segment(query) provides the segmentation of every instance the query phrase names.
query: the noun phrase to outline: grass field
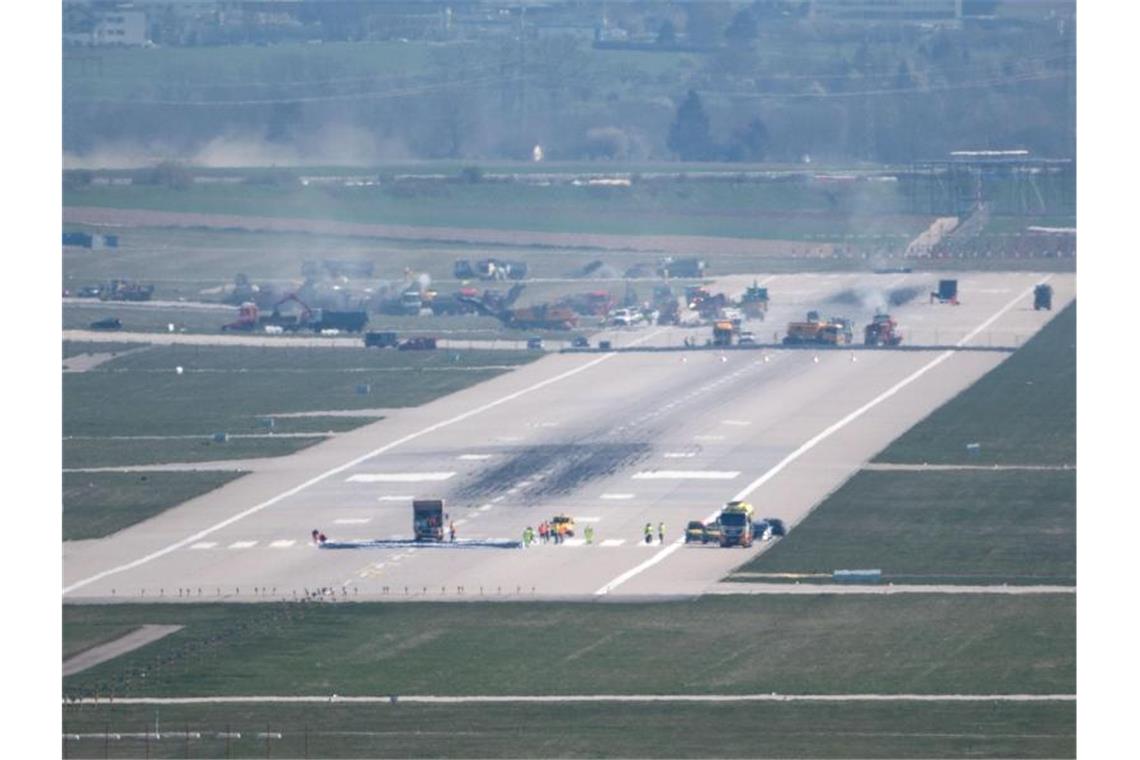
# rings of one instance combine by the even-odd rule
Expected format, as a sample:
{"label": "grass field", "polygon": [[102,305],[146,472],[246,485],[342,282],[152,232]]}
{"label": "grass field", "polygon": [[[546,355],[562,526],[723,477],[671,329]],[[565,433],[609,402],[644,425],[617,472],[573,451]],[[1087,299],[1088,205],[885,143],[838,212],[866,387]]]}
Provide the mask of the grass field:
{"label": "grass field", "polygon": [[103,537],[155,515],[175,505],[208,492],[242,475],[238,472],[180,472],[118,473],[63,473],[63,540],[75,540]]}
{"label": "grass field", "polygon": [[84,651],[119,638],[136,629],[138,626],[129,624],[125,625],[113,622],[99,622],[81,623],[77,622],[69,625],[65,631],[63,638],[63,659],[66,660]]}
{"label": "grass field", "polygon": [[64,359],[87,354],[119,353],[144,347],[149,344],[126,342],[112,342],[104,343],[100,342],[70,341],[64,340],[62,350],[62,355]]}
{"label": "grass field", "polygon": [[[282,413],[415,406],[489,378],[536,358],[534,352],[480,351],[395,352],[360,349],[293,349],[242,347],[156,346],[148,351],[116,359],[88,372],[64,375],[64,436],[100,437],[130,435],[211,435],[215,433],[263,433],[262,418]],[[178,366],[184,367],[184,374],[175,374]]]}
{"label": "grass field", "polygon": [[[161,706],[160,729],[170,732],[201,732],[201,738],[189,741],[169,735],[160,740],[133,737],[107,741],[93,737],[64,742],[63,756],[108,757],[226,757],[707,757],[922,758],[1017,757],[1075,757],[1076,711],[1072,704],[879,704],[725,703],[720,705],[628,703],[624,704],[390,705],[281,705]],[[157,712],[153,706],[64,707],[63,728],[67,733],[153,732]],[[241,738],[218,738],[221,733],[238,732]],[[268,740],[261,733],[281,733]]]}
{"label": "grass field", "polygon": [[[329,694],[456,694],[810,693],[1070,693],[1075,689],[1075,599],[1066,596],[1011,597],[998,604],[987,596],[960,596],[703,598],[696,601],[637,604],[496,603],[177,605],[64,606],[65,639],[69,623],[180,624],[185,628],[157,642],[64,680],[65,693],[110,690],[122,696]],[[708,667],[708,659],[731,658],[732,667]]]}
{"label": "grass field", "polygon": [[[896,463],[1073,465],[1076,461],[1076,307],[1075,303],[1060,313],[1044,328],[1009,359],[915,426],[876,456],[875,461]],[[981,445],[978,455],[970,455],[965,446],[973,441]]]}
{"label": "grass field", "polygon": [[1076,571],[1076,471],[881,472],[863,470],[798,525],[792,533],[740,570],[761,573],[829,573],[837,569],[881,568],[885,580],[900,583],[994,583],[1075,584]]}
{"label": "grass field", "polygon": [[208,436],[170,439],[109,439],[105,437],[82,439],[64,439],[63,444],[63,465],[65,469],[117,467],[173,463],[189,463],[282,456],[291,454],[325,440],[324,436],[315,435],[303,437],[252,438],[231,438],[221,443]]}
{"label": "grass field", "polygon": [[196,185],[180,190],[138,186],[95,186],[64,191],[64,206],[87,206],[330,220],[349,222],[422,226],[645,235],[698,235],[785,240],[840,238],[850,234],[914,236],[929,224],[928,216],[904,214],[905,196],[894,183],[860,183],[837,189],[833,184],[805,182],[753,183],[708,182],[698,179],[684,183],[636,185],[624,188],[559,185],[541,186],[492,183],[471,184],[428,182],[364,188],[300,186]]}

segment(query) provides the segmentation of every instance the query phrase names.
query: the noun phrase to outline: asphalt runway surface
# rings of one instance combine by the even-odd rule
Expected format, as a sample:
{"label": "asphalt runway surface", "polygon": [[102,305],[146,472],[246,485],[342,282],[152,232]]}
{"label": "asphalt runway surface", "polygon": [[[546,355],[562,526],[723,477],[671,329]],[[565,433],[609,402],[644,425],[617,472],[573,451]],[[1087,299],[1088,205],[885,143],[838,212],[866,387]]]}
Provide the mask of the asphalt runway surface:
{"label": "asphalt runway surface", "polygon": [[[106,539],[64,544],[65,601],[189,601],[277,599],[324,589],[346,599],[456,599],[460,598],[627,599],[701,594],[768,545],[745,549],[682,545],[679,540],[686,521],[711,519],[726,500],[746,497],[763,517],[780,517],[791,527],[893,439],[1008,357],[1008,353],[971,351],[701,351],[686,352],[560,354],[413,409],[395,410],[389,417],[305,450]],[[868,322],[878,302],[888,302],[909,343],[973,346],[1021,344],[1076,296],[1073,274],[960,273],[960,306],[928,303],[937,274],[758,275],[770,291],[773,304],[766,320],[748,324],[757,335],[782,334],[785,324],[812,309]],[[578,535],[564,544],[515,549],[473,547],[317,549],[308,538],[318,528],[334,541],[407,538],[411,533],[411,497],[443,497],[460,539],[520,539],[525,528],[563,512],[578,519]],[[677,345],[708,330],[648,326],[612,332],[613,345]],[[1053,312],[1032,310],[1032,286],[1047,279],[1055,289]],[[741,292],[753,277],[726,277],[713,288]],[[654,527],[654,544],[642,542],[645,523]],[[665,523],[665,543],[656,543],[657,523]],[[586,524],[595,529],[592,545],[582,538]]]}

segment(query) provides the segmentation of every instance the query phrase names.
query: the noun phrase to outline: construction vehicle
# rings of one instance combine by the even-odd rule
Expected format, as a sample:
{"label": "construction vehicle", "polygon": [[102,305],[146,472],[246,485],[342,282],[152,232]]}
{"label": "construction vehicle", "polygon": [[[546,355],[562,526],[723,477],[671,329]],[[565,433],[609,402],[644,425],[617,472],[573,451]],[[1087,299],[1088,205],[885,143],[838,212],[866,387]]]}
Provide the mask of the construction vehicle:
{"label": "construction vehicle", "polygon": [[474,269],[474,275],[483,280],[503,280],[507,279],[520,280],[525,278],[528,270],[528,265],[523,262],[504,261],[492,258],[488,258],[476,262]]}
{"label": "construction vehicle", "polygon": [[259,311],[255,302],[247,301],[240,305],[237,319],[233,322],[222,326],[222,331],[252,331],[259,325]]}
{"label": "construction vehicle", "polygon": [[1052,286],[1043,283],[1036,286],[1034,290],[1034,311],[1042,309],[1051,310],[1052,306],[1052,302],[1053,290]]}
{"label": "construction vehicle", "polygon": [[115,279],[100,288],[98,296],[101,301],[150,301],[154,290],[154,285],[143,286],[131,281]]}
{"label": "construction vehicle", "polygon": [[[261,316],[258,321],[259,326],[276,326],[288,331],[294,332],[304,329],[310,329],[313,324],[313,310],[294,293],[286,295],[274,304],[272,313],[268,316]],[[291,303],[296,304],[299,308],[299,313],[283,313],[281,307]]]}
{"label": "construction vehicle", "polygon": [[713,346],[724,347],[732,346],[740,330],[740,325],[739,321],[727,320],[717,320],[713,326]]}
{"label": "construction vehicle", "polygon": [[575,532],[575,522],[572,517],[564,514],[560,514],[553,517],[550,522],[551,530],[565,537],[573,537]]}
{"label": "construction vehicle", "polygon": [[476,299],[460,297],[464,301],[473,305],[478,312],[497,318],[507,327],[521,329],[536,329],[569,330],[575,328],[578,323],[578,315],[570,308],[556,304],[543,304],[515,309],[506,308],[515,302],[525,286],[520,283],[513,286],[503,301],[503,306],[492,305]]}
{"label": "construction vehicle", "polygon": [[443,542],[446,521],[448,516],[444,512],[444,501],[440,499],[414,499],[412,503],[413,509],[413,532],[415,541],[436,542]]}
{"label": "construction vehicle", "polygon": [[405,340],[397,345],[397,350],[401,351],[412,350],[435,350],[437,347],[437,339],[433,337],[414,337]]}
{"label": "construction vehicle", "polygon": [[666,278],[701,278],[705,276],[706,263],[703,259],[695,258],[674,259],[670,257],[666,257],[659,262],[657,272],[658,276]]}
{"label": "construction vehicle", "polygon": [[399,343],[396,332],[378,331],[368,331],[364,337],[364,343],[366,347],[374,347],[379,348],[396,347]]}
{"label": "construction vehicle", "polygon": [[930,293],[930,303],[937,301],[944,304],[949,303],[953,305],[958,305],[958,281],[955,279],[944,279],[939,281],[938,290]]}
{"label": "construction vehicle", "polygon": [[719,543],[721,534],[719,524],[714,521],[706,524],[699,521],[690,521],[685,528],[684,543],[699,543],[703,544],[714,543]]}
{"label": "construction vehicle", "polygon": [[112,317],[92,322],[88,325],[90,329],[103,330],[117,330],[122,328],[122,324],[119,318]]}
{"label": "construction vehicle", "polygon": [[629,308],[621,308],[610,312],[606,319],[606,323],[613,326],[633,326],[643,321],[643,317],[638,310]]}
{"label": "construction vehicle", "polygon": [[475,270],[469,260],[463,259],[454,261],[453,270],[454,279],[463,280],[475,279],[476,275]]}
{"label": "construction vehicle", "polygon": [[747,548],[751,546],[754,538],[753,529],[753,519],[754,509],[749,503],[741,501],[729,501],[722,509],[717,521],[720,526],[720,547],[741,546]]}
{"label": "construction vehicle", "polygon": [[902,336],[897,332],[898,326],[889,314],[881,313],[874,316],[872,322],[867,325],[864,330],[864,346],[897,346],[902,342]]}
{"label": "construction vehicle", "polygon": [[368,322],[368,313],[362,310],[346,311],[322,310],[317,310],[313,324],[316,331],[333,330],[348,332],[361,332]]}
{"label": "construction vehicle", "polygon": [[760,287],[756,281],[752,285],[747,288],[741,299],[740,307],[746,317],[764,320],[768,308],[769,302],[768,289],[765,287]]}
{"label": "construction vehicle", "polygon": [[817,311],[808,311],[806,321],[788,323],[787,334],[782,341],[784,345],[801,345],[805,344],[838,345],[847,344],[853,341],[853,329],[851,321],[845,318],[833,317],[826,320],[821,319]]}

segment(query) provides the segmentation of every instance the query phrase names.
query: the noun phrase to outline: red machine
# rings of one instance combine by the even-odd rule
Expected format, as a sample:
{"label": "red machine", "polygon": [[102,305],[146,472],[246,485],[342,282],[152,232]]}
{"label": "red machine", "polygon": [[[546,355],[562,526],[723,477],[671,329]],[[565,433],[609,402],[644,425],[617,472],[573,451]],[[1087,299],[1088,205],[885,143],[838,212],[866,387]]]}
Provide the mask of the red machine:
{"label": "red machine", "polygon": [[872,322],[865,327],[864,338],[864,344],[868,346],[897,346],[902,342],[902,336],[897,331],[899,325],[887,314],[876,314]]}

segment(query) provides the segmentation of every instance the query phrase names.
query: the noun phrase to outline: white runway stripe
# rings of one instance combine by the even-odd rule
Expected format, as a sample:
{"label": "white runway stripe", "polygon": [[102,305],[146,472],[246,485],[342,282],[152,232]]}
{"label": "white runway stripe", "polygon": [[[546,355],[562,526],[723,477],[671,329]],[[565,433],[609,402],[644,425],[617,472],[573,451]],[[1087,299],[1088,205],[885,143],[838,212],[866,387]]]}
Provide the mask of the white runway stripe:
{"label": "white runway stripe", "polygon": [[603,493],[600,498],[606,500],[628,500],[634,498],[635,494],[625,493]]}
{"label": "white runway stripe", "polygon": [[254,541],[238,541],[231,544],[228,548],[231,549],[239,549],[250,548],[256,545],[258,543],[255,539]]}
{"label": "white runway stripe", "polygon": [[668,452],[664,453],[663,457],[667,459],[692,458],[696,456],[696,452]]}
{"label": "white runway stripe", "polygon": [[385,502],[410,502],[414,497],[410,495],[387,495],[378,497],[378,501]]}
{"label": "white runway stripe", "polygon": [[351,524],[364,524],[370,522],[372,518],[340,518],[333,520],[334,524],[340,524],[344,525]]}
{"label": "white runway stripe", "polygon": [[603,547],[615,547],[623,545],[627,539],[605,539],[599,544]]}
{"label": "white runway stripe", "polygon": [[294,545],[296,542],[295,540],[287,539],[281,540],[276,540],[270,543],[270,548],[288,548]]}
{"label": "white runway stripe", "polygon": [[712,480],[730,480],[740,476],[740,471],[700,471],[651,470],[637,473],[633,475],[633,479],[643,480],[658,479],[689,479]]}
{"label": "white runway stripe", "polygon": [[585,523],[596,523],[601,521],[601,517],[593,516],[587,516],[585,517],[576,517],[574,518],[576,522]]}
{"label": "white runway stripe", "polygon": [[493,456],[490,454],[463,454],[458,456],[458,459],[462,460],[475,461],[490,459]]}
{"label": "white runway stripe", "polygon": [[585,544],[585,538],[567,538],[563,540],[562,545],[570,547],[574,547],[581,546]]}
{"label": "white runway stripe", "polygon": [[217,546],[217,542],[201,542],[193,544],[188,548],[196,550],[201,550],[210,549]]}
{"label": "white runway stripe", "polygon": [[365,473],[353,475],[347,478],[347,482],[362,482],[366,483],[379,482],[436,482],[446,480],[454,476],[456,472],[423,472],[419,473]]}

